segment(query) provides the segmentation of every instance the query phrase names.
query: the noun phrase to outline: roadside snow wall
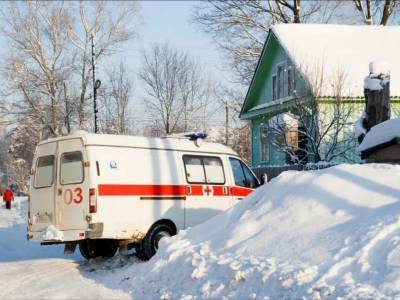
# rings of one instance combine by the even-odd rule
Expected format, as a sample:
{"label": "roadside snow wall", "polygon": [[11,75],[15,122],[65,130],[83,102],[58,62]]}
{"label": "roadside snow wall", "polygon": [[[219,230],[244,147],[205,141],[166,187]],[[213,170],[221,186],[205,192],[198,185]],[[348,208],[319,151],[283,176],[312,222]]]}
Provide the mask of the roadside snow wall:
{"label": "roadside snow wall", "polygon": [[391,298],[400,296],[400,166],[371,164],[367,165],[341,165],[318,171],[300,172],[292,171],[286,172],[257,190],[226,213],[218,215],[204,224],[182,232],[175,237],[163,241],[159,252],[150,262],[125,269],[121,275],[130,278],[130,287],[133,297],[139,299],[195,299],[227,297],[233,299],[299,299],[303,297],[313,299],[342,297],[347,298]]}

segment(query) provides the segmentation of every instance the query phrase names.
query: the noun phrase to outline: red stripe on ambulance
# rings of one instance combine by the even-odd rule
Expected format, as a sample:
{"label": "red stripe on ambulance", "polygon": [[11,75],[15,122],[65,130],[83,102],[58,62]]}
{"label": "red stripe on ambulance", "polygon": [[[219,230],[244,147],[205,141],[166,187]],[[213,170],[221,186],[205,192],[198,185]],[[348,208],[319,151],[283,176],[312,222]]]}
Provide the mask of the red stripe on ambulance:
{"label": "red stripe on ambulance", "polygon": [[204,185],[132,185],[102,184],[98,185],[99,192],[99,196],[206,196],[208,192],[208,196],[247,196],[253,189],[241,187],[232,187],[217,185],[212,186]]}
{"label": "red stripe on ambulance", "polygon": [[185,186],[179,185],[120,185],[100,184],[99,187],[99,196],[151,196],[155,195],[174,196],[176,195],[181,196],[185,195]]}

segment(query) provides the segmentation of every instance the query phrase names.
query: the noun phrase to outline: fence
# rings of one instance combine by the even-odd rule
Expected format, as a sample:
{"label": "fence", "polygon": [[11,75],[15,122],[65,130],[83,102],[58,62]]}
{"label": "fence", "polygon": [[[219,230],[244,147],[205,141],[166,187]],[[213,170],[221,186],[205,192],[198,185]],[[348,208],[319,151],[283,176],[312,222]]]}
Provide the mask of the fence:
{"label": "fence", "polygon": [[276,166],[262,167],[252,168],[253,171],[259,179],[263,174],[267,174],[267,180],[270,181],[271,179],[276,177],[282,173],[282,172],[290,170],[302,171],[306,171],[324,169],[335,165],[337,164],[309,164],[305,165],[294,165],[280,166]]}

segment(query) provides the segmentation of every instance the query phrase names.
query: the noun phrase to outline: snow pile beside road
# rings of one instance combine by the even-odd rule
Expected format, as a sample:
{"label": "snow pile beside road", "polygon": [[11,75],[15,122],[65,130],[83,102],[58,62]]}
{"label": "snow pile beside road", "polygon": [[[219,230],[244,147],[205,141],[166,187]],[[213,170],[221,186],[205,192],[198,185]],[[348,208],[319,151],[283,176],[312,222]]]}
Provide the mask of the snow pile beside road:
{"label": "snow pile beside road", "polygon": [[[20,224],[26,222],[24,218],[21,214],[21,209],[24,204],[27,198],[23,197],[15,197],[14,201],[12,203],[11,210],[7,210],[3,201],[0,207],[0,228],[4,228],[14,226],[12,225]],[[0,198],[2,202],[2,197],[0,197]]]}
{"label": "snow pile beside road", "polygon": [[226,297],[234,299],[299,299],[303,297],[315,299],[343,297],[348,298],[363,298],[400,297],[400,170],[400,166],[371,164],[367,165],[341,165],[318,171],[298,172],[294,171],[286,172],[259,189],[228,212],[217,216],[203,224],[183,232],[173,238],[164,240],[157,255],[148,263],[131,266],[117,276],[130,279],[120,288],[127,289],[136,299],[185,299],[220,298]]}

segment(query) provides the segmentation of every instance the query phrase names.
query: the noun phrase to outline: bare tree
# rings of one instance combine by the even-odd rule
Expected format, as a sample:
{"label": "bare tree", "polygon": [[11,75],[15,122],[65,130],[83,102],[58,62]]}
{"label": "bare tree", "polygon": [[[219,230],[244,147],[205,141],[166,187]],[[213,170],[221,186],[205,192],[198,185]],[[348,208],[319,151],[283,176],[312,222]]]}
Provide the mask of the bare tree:
{"label": "bare tree", "polygon": [[103,129],[102,131],[106,133],[121,134],[128,134],[132,128],[131,112],[130,114],[129,106],[132,96],[133,87],[132,82],[128,77],[125,64],[121,61],[118,67],[113,68],[107,72],[107,79],[108,86],[102,89],[105,91],[102,95]]}
{"label": "bare tree", "polygon": [[353,0],[356,8],[361,14],[364,23],[368,25],[372,25],[376,24],[383,25],[387,25],[390,18],[394,15],[399,13],[400,9],[400,0]]}
{"label": "bare tree", "polygon": [[190,129],[188,122],[193,118],[193,114],[197,112],[201,107],[200,100],[203,94],[203,81],[199,70],[194,62],[189,58],[187,54],[178,50],[174,49],[167,44],[156,44],[149,51],[143,53],[143,64],[139,75],[145,84],[145,88],[147,96],[145,102],[147,106],[149,113],[154,117],[155,125],[162,125],[160,133],[169,134],[179,131],[185,131]]}
{"label": "bare tree", "polygon": [[[87,99],[88,88],[92,74],[92,66],[91,43],[93,34],[95,41],[95,62],[115,51],[121,43],[125,42],[135,37],[135,25],[134,21],[138,11],[138,5],[134,2],[119,2],[117,7],[114,2],[110,4],[105,1],[100,1],[90,2],[80,1],[79,3],[79,22],[76,22],[69,32],[70,39],[77,50],[77,55],[79,62],[75,68],[79,75],[80,81],[80,95],[78,108],[79,128],[84,129],[86,126],[85,107]],[[78,4],[72,3],[73,7]]]}
{"label": "bare tree", "polygon": [[[27,111],[37,114],[42,125],[48,129],[52,135],[60,134],[60,125],[58,113],[59,97],[61,83],[69,76],[69,70],[72,62],[64,55],[68,46],[67,32],[71,24],[71,16],[65,8],[63,3],[24,2],[10,4],[1,10],[3,22],[2,32],[10,42],[10,50],[2,70],[3,76],[7,77],[11,89],[18,93],[26,105]],[[15,106],[12,102],[9,110],[15,111]],[[7,106],[3,104],[3,108],[7,111]]]}
{"label": "bare tree", "polygon": [[42,138],[40,129],[37,124],[36,120],[26,118],[19,126],[12,129],[1,138],[0,147],[0,160],[1,162],[0,167],[6,175],[10,178],[12,182],[18,186],[19,190],[26,191],[28,186],[29,175],[34,152],[36,145]]}
{"label": "bare tree", "polygon": [[2,32],[10,42],[10,50],[4,61],[1,72],[8,85],[2,89],[6,91],[7,96],[0,101],[0,113],[6,118],[16,121],[29,115],[41,123],[43,128],[52,135],[60,135],[65,127],[68,133],[75,125],[76,117],[80,128],[86,128],[85,106],[89,96],[88,89],[92,78],[90,37],[93,33],[96,37],[96,60],[101,59],[113,53],[122,42],[126,41],[134,36],[135,15],[138,7],[136,3],[120,3],[117,8],[113,8],[105,1],[91,2],[26,2],[7,3],[2,8]]}
{"label": "bare tree", "polygon": [[229,60],[230,69],[234,71],[239,82],[247,86],[250,82],[263,47],[268,32],[271,25],[279,23],[328,23],[345,17],[345,14],[341,8],[346,1],[337,0],[331,1],[270,0],[268,1],[257,0],[249,1],[245,0],[231,1],[210,0],[197,6],[194,12],[194,22],[200,24],[204,31],[210,34],[219,47],[226,53]]}
{"label": "bare tree", "polygon": [[[269,127],[274,136],[274,144],[279,150],[285,154],[287,163],[303,164],[309,162],[332,162],[339,158],[344,158],[350,161],[355,157],[357,144],[353,130],[353,114],[356,108],[354,103],[348,102],[348,98],[345,91],[347,77],[345,73],[338,70],[335,75],[328,80],[324,73],[324,68],[320,66],[317,70],[304,74],[308,78],[310,93],[308,94],[302,93],[302,96],[295,98],[292,107],[288,112],[275,116],[270,122]],[[321,92],[323,87],[327,85],[331,86],[334,94],[333,97],[324,98]]]}

